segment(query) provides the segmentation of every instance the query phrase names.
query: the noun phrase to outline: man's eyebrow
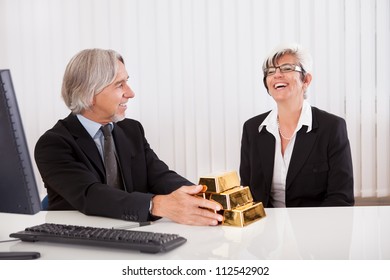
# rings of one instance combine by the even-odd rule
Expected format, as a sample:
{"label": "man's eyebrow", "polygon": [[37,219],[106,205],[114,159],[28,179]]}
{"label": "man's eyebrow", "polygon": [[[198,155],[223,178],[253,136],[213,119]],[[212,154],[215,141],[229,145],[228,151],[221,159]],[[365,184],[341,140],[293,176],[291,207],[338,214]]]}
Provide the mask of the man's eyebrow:
{"label": "man's eyebrow", "polygon": [[124,82],[126,82],[129,78],[129,76],[127,76],[127,77],[121,80],[115,82],[114,85],[118,85]]}

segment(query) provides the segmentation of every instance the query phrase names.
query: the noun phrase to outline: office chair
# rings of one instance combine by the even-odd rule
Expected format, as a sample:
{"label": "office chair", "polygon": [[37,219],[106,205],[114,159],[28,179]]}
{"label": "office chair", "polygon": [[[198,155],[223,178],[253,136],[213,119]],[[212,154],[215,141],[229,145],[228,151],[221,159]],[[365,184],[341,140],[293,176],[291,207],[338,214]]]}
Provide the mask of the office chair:
{"label": "office chair", "polygon": [[41,202],[41,209],[45,211],[48,209],[48,196],[46,195]]}

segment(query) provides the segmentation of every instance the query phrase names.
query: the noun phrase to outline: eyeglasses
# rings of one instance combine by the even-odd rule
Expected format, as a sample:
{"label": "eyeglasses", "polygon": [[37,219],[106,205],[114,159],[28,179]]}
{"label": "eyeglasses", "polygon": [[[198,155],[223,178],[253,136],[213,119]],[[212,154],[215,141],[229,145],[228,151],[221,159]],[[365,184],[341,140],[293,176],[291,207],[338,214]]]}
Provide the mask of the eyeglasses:
{"label": "eyeglasses", "polygon": [[283,64],[279,66],[270,67],[265,69],[264,71],[264,75],[266,76],[270,76],[275,74],[278,67],[281,73],[286,73],[294,71],[301,72],[305,71],[300,66],[293,64]]}

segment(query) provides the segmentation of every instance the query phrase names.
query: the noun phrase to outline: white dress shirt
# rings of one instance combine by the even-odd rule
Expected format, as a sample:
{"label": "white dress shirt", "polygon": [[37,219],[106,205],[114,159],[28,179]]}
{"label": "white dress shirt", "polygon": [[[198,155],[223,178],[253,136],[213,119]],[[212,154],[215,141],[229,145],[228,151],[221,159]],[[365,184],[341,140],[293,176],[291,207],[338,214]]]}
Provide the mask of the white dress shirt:
{"label": "white dress shirt", "polygon": [[[99,129],[103,126],[101,124],[93,121],[79,114],[76,115],[80,122],[90,135],[93,139],[102,158],[103,160],[104,141],[104,137],[102,131]],[[113,125],[114,124],[110,123],[111,129],[113,129]]]}

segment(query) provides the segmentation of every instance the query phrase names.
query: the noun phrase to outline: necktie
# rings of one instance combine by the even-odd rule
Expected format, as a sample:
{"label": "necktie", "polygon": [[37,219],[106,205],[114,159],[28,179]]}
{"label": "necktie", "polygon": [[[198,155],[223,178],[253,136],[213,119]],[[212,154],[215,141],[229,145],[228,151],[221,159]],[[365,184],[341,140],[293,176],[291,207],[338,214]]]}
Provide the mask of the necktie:
{"label": "necktie", "polygon": [[120,188],[121,186],[120,181],[120,177],[118,165],[115,153],[115,146],[114,141],[112,136],[110,124],[101,127],[104,137],[104,161],[106,172],[106,176],[107,184],[112,187]]}

